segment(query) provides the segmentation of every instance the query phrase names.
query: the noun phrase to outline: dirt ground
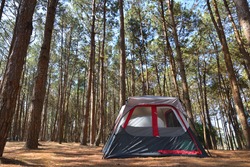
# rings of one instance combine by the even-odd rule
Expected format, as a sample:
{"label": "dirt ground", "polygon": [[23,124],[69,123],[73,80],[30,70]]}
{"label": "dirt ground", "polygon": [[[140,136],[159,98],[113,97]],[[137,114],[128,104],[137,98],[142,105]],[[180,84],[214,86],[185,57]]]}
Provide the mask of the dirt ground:
{"label": "dirt ground", "polygon": [[117,166],[115,167],[124,166],[141,166],[145,167],[154,166],[172,166],[179,167],[186,166],[190,167],[199,166],[205,166],[209,167],[216,166],[241,166],[243,167],[250,166],[250,151],[232,151],[210,150],[212,157],[205,158],[189,157],[181,156],[159,157],[135,158],[113,159],[102,159],[102,153],[101,151],[102,147],[98,147],[82,146],[78,143],[66,143],[60,144],[53,142],[41,142],[42,146],[36,150],[27,150],[23,148],[25,142],[8,142],[6,145],[3,157],[0,160],[0,167],[12,167],[23,166],[56,167],[54,166],[72,167],[95,166],[108,167]]}

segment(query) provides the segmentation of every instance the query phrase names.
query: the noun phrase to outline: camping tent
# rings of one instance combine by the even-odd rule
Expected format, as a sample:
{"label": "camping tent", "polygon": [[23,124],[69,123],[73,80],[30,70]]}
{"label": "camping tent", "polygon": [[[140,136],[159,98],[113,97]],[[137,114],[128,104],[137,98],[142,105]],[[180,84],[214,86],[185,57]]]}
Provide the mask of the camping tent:
{"label": "camping tent", "polygon": [[188,155],[201,157],[205,157],[208,155],[191,130],[185,116],[186,114],[182,105],[178,98],[170,97],[148,96],[144,96],[140,97],[132,97],[128,98],[127,103],[121,109],[115,122],[115,125],[112,132],[103,148],[104,158],[118,158],[127,157],[150,156],[158,156],[181,155]]}

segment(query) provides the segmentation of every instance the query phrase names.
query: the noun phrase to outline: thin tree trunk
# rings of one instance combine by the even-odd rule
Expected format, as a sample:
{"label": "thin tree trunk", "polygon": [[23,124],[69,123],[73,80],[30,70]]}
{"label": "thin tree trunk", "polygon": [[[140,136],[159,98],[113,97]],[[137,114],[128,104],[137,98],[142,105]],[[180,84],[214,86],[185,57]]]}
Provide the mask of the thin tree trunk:
{"label": "thin tree trunk", "polygon": [[213,0],[213,5],[214,3],[216,17],[217,21],[216,21],[214,17],[211,9],[209,0],[207,0],[207,4],[211,18],[216,30],[219,37],[220,41],[222,45],[222,48],[224,55],[225,62],[228,73],[231,88],[237,114],[238,114],[241,124],[244,137],[246,141],[246,148],[249,149],[250,149],[250,127],[248,127],[246,113],[245,115],[244,108],[240,94],[240,93],[236,77],[234,70],[232,61],[231,56],[229,50],[224,32],[219,13],[216,0]]}
{"label": "thin tree trunk", "polygon": [[126,100],[126,88],[125,75],[126,61],[125,44],[125,38],[124,21],[123,4],[123,0],[119,0],[119,4],[120,20],[120,55],[121,53],[120,58],[120,106],[124,105]]}
{"label": "thin tree trunk", "polygon": [[206,125],[207,125],[205,117],[204,106],[202,98],[203,98],[202,91],[201,93],[199,89],[200,97],[197,91],[196,95],[197,93],[197,100],[199,105],[200,115],[202,126],[203,132],[204,144],[206,148],[210,148],[210,143],[208,138]]}
{"label": "thin tree trunk", "polygon": [[[241,138],[242,140],[242,135],[239,129],[239,125],[237,121],[236,122],[231,118],[234,118],[235,117],[231,115],[235,115],[234,110],[236,109],[233,109],[231,102],[229,89],[222,77],[222,75],[220,73],[221,68],[220,67],[219,58],[217,54],[217,63],[219,82],[219,93],[221,100],[222,98],[222,103],[224,110],[224,111],[228,111],[226,112],[223,112],[223,116],[226,115],[227,117],[227,122],[228,122],[233,125],[232,126],[236,135],[236,137],[238,144],[238,148],[242,149]],[[222,90],[224,91],[221,91]]]}
{"label": "thin tree trunk", "polygon": [[[90,145],[94,145],[96,134],[96,119],[97,121],[96,116],[96,102],[95,104],[96,98],[96,91],[95,87],[96,83],[96,77],[95,70],[93,70],[92,77],[93,78],[91,92],[91,116],[90,121],[91,119],[90,123],[91,127],[90,125],[91,132],[90,130]],[[93,61],[93,65],[95,66],[95,58]],[[95,69],[94,67],[93,69]]]}
{"label": "thin tree trunk", "polygon": [[204,82],[201,74],[203,70],[201,69],[200,60],[198,56],[197,65],[197,78],[198,90],[200,90],[196,93],[200,95],[197,95],[197,99],[200,107],[202,125],[203,127],[203,133],[204,141],[206,148],[211,149],[212,147],[210,138],[210,134],[208,130],[207,129],[207,123],[206,114],[208,114],[204,111],[206,111],[205,106],[205,101],[204,99],[206,98],[204,94],[204,87],[205,85],[201,84]]}
{"label": "thin tree trunk", "polygon": [[3,0],[1,1],[0,14],[0,22],[1,22],[3,11],[5,4],[5,0]]}
{"label": "thin tree trunk", "polygon": [[[218,117],[216,115],[216,119],[215,117],[216,121],[217,127],[219,135],[219,139],[223,150],[224,150],[224,146],[222,138],[221,129],[219,125]],[[217,148],[218,148],[218,147],[217,146]]]}
{"label": "thin tree trunk", "polygon": [[89,128],[89,120],[91,97],[91,92],[93,76],[93,72],[95,53],[95,11],[96,9],[95,0],[92,0],[92,13],[91,38],[91,50],[89,58],[89,62],[88,77],[88,81],[86,97],[86,103],[84,112],[83,123],[83,137],[81,141],[81,145],[87,145],[87,141],[89,134],[88,136]]}
{"label": "thin tree trunk", "polygon": [[158,89],[158,93],[161,97],[162,96],[162,92],[161,88],[160,79],[159,72],[157,64],[152,65],[154,66],[157,80]]}
{"label": "thin tree trunk", "polygon": [[142,52],[140,49],[139,54],[140,63],[140,67],[141,75],[140,73],[141,81],[141,85],[142,87],[141,86],[142,91],[142,95],[146,95],[146,88],[145,84],[144,71],[144,64],[143,59]]}
{"label": "thin tree trunk", "polygon": [[18,128],[19,134],[19,140],[22,141],[23,141],[24,137],[25,126],[22,125],[25,125],[26,119],[25,114],[26,116],[25,112],[26,113],[24,109],[24,103],[23,105],[25,97],[25,96],[24,94],[21,98],[22,103],[21,104],[22,108],[21,106],[20,113],[20,114],[19,118],[20,116]]}
{"label": "thin tree trunk", "polygon": [[[19,115],[20,116],[19,112],[20,113],[22,108],[21,104],[22,106],[21,91],[20,93],[21,89],[21,87],[18,92],[17,104],[15,113],[14,117],[13,126],[13,130],[11,135],[11,139],[15,141],[18,141],[20,136],[19,135],[20,132],[18,126],[19,125],[18,123],[19,121],[17,120],[21,120],[20,119]],[[24,73],[23,71],[22,80],[21,85],[23,85],[24,79]]]}
{"label": "thin tree trunk", "polygon": [[[236,116],[235,110],[232,105],[231,103],[232,99],[230,98],[230,94],[229,89],[226,89],[225,94],[226,94],[225,96],[227,97],[225,97],[228,103],[228,107],[227,111],[228,117],[228,122],[231,124],[236,135],[236,139],[238,144],[238,148],[241,149],[242,149],[241,140],[242,137],[240,136],[242,136],[240,130],[239,131],[239,126]],[[236,120],[234,119],[232,118],[236,118]]]}
{"label": "thin tree trunk", "polygon": [[[140,30],[141,42],[140,53],[141,69],[142,85],[143,95],[149,94],[149,87],[148,74],[148,70],[147,66],[148,66],[146,54],[145,47],[145,41],[143,33],[143,27],[141,13],[141,9],[138,7],[137,10],[140,23]],[[146,79],[144,77],[144,61],[145,63]],[[139,3],[135,5],[139,6],[141,4],[139,4]]]}
{"label": "thin tree trunk", "polygon": [[234,150],[233,138],[231,134],[231,122],[227,122],[228,126],[226,126],[226,133],[227,133],[230,146],[231,150]]}
{"label": "thin tree trunk", "polygon": [[176,66],[174,59],[173,52],[172,48],[170,44],[168,35],[167,30],[167,22],[166,24],[164,9],[163,0],[159,0],[161,7],[161,16],[163,24],[164,32],[164,36],[166,41],[167,51],[167,55],[169,56],[170,66],[172,77],[172,81],[174,85],[174,90],[175,90],[173,94],[175,96],[180,97],[179,89],[176,77],[177,77]]}
{"label": "thin tree trunk", "polygon": [[[19,90],[18,97],[17,108],[15,112],[15,113],[19,115],[20,116],[17,116],[19,120],[19,122],[17,126],[17,130],[15,138],[17,138],[14,140],[20,141],[21,139],[21,124],[22,120],[21,117],[21,113],[25,112],[24,111],[24,105],[25,101],[24,98],[26,97],[21,97],[22,93],[21,87],[22,88],[24,84],[25,86],[25,79],[26,69],[27,69],[25,64],[24,69],[24,71],[23,69],[21,80],[22,80],[20,84],[21,85],[22,85]],[[26,63],[26,59],[25,57],[25,61]],[[27,85],[27,82],[26,83]]]}
{"label": "thin tree trunk", "polygon": [[32,19],[34,11],[37,1],[35,0],[23,0],[21,5],[19,14],[18,19],[16,23],[16,35],[13,39],[12,45],[10,51],[10,58],[8,63],[6,67],[7,68],[2,85],[2,89],[0,93],[0,151],[0,157],[2,157],[8,134],[11,127],[11,124],[15,110],[17,95],[18,95],[20,78],[23,70],[23,66],[25,63],[25,56],[26,58],[29,43],[32,32]]}
{"label": "thin tree trunk", "polygon": [[75,121],[75,125],[73,135],[74,133],[74,142],[79,142],[80,137],[79,133],[80,125],[79,127],[80,123],[80,107],[81,109],[80,100],[80,87],[81,83],[80,78],[80,70],[78,70],[77,79],[77,88],[76,103],[75,115],[76,115]]}
{"label": "thin tree trunk", "polygon": [[203,80],[204,90],[203,88],[204,94],[204,103],[206,114],[207,121],[208,125],[208,132],[212,146],[213,149],[216,149],[216,141],[215,136],[210,133],[213,131],[212,126],[211,119],[210,117],[208,104],[207,99],[207,92],[206,77],[207,73],[208,73],[206,65],[206,60],[204,60]]}
{"label": "thin tree trunk", "polygon": [[[226,144],[229,148],[230,150],[230,147],[228,135],[226,126],[227,122],[226,120],[225,122],[225,111],[229,110],[227,109],[226,100],[223,93],[224,91],[222,90],[224,90],[223,86],[222,86],[224,82],[222,77],[221,72],[220,61],[218,53],[216,56],[217,69],[218,75],[217,73],[218,77],[218,82],[219,87],[218,92],[220,99],[222,99],[222,105],[219,106],[221,113],[221,119],[220,119],[222,123],[222,127],[224,131],[226,142]],[[217,46],[215,44],[215,50],[218,50]],[[225,87],[225,84],[224,85]]]}
{"label": "thin tree trunk", "polygon": [[[24,83],[24,87],[28,87],[27,91],[25,91],[24,95],[23,93],[22,102],[22,107],[21,111],[23,116],[22,117],[22,128],[21,133],[22,133],[21,137],[21,141],[22,141],[26,140],[27,136],[26,133],[27,135],[28,123],[28,115],[29,117],[28,110],[29,106],[27,105],[25,105],[25,103],[28,104],[30,103],[30,98],[31,100],[30,93],[32,90],[32,86],[29,82],[31,79],[32,81],[34,77],[32,76],[28,76],[28,78],[23,77],[25,78]],[[24,73],[27,73],[27,71],[28,70],[24,70],[23,75],[24,77]],[[25,68],[26,69],[26,65]]]}
{"label": "thin tree trunk", "polygon": [[[167,85],[166,81],[167,81],[166,77],[167,65],[167,55],[166,55],[164,50],[164,66],[163,70],[164,68],[163,76],[163,80],[162,95],[165,96],[166,96],[166,86],[167,88],[166,84]],[[165,46],[164,49],[165,50]]]}
{"label": "thin tree trunk", "polygon": [[[47,129],[48,131],[48,109],[49,95],[51,83],[51,76],[50,74],[49,79],[46,93],[44,106],[43,113],[42,125],[41,132],[41,140],[43,141],[47,140],[47,137],[46,137],[48,134]],[[51,75],[51,72],[50,73]]]}
{"label": "thin tree trunk", "polygon": [[[69,125],[72,123],[70,123],[72,118],[71,117],[71,113],[69,113],[69,106],[71,98],[71,94],[72,88],[73,78],[75,77],[76,71],[74,68],[75,67],[76,67],[75,61],[73,64],[73,74],[72,72],[70,79],[69,77],[69,80],[67,84],[66,83],[67,87],[65,94],[65,123],[66,126],[65,127],[64,135],[66,140],[66,142],[73,141],[71,140],[72,136],[70,132],[71,131],[71,127],[67,125]],[[69,62],[70,56],[70,52],[69,50],[68,60]],[[69,44],[69,48],[70,50],[71,43]],[[70,39],[72,39],[71,36]]]}
{"label": "thin tree trunk", "polygon": [[[59,116],[58,116],[60,101],[60,97],[59,99],[60,95],[60,86],[58,86],[58,96],[56,106],[55,113],[51,118],[51,125],[52,123],[51,132],[51,141],[56,141],[56,134],[58,130],[58,127],[56,125],[60,123],[58,123],[59,121]],[[54,121],[53,119],[54,117]]]}
{"label": "thin tree trunk", "polygon": [[136,85],[135,78],[135,68],[136,70],[135,64],[134,57],[132,54],[131,68],[131,95],[134,96],[135,96],[136,92],[136,86],[135,83]]}
{"label": "thin tree trunk", "polygon": [[100,118],[99,125],[98,129],[99,129],[96,139],[95,144],[97,146],[99,146],[102,135],[103,135],[104,129],[102,128],[104,124],[104,104],[104,73],[105,73],[104,69],[105,51],[105,47],[106,29],[106,0],[104,0],[103,5],[103,38],[101,51],[100,60],[100,73],[99,77],[100,81],[100,98],[99,102]]}
{"label": "thin tree trunk", "polygon": [[168,8],[171,20],[171,22],[174,40],[176,46],[177,60],[178,64],[179,64],[181,79],[182,79],[183,97],[184,102],[187,112],[189,120],[188,118],[188,120],[190,127],[195,134],[197,134],[196,129],[195,131],[194,120],[192,111],[191,100],[190,102],[189,90],[186,75],[185,69],[185,65],[183,61],[181,49],[178,37],[175,20],[173,10],[174,12],[174,4],[173,0],[168,0]]}
{"label": "thin tree trunk", "polygon": [[[146,75],[146,92],[148,96],[150,93],[150,87],[149,82],[149,78],[148,65],[147,56],[145,56],[145,61]],[[146,54],[146,53],[145,52],[145,54]]]}
{"label": "thin tree trunk", "polygon": [[57,128],[58,130],[58,134],[57,136],[59,144],[61,144],[63,139],[63,133],[64,115],[64,101],[65,103],[64,96],[65,88],[64,83],[66,83],[66,81],[64,81],[64,74],[66,69],[65,68],[66,65],[63,63],[66,63],[66,61],[64,61],[65,55],[66,54],[64,40],[64,29],[65,25],[64,20],[62,20],[61,29],[61,41],[60,46],[61,54],[59,63],[60,71],[59,77],[59,81],[58,88],[59,86],[58,93],[58,114],[59,112],[58,119],[58,124]]}

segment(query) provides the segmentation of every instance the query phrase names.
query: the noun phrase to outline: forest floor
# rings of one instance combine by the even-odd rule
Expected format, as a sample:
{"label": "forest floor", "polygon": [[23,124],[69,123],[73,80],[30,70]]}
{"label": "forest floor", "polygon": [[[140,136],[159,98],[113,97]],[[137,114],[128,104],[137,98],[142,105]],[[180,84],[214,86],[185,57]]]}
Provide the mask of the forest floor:
{"label": "forest floor", "polygon": [[0,167],[10,167],[25,166],[54,167],[58,166],[69,167],[77,167],[92,166],[96,167],[129,166],[127,167],[138,166],[148,167],[151,166],[172,166],[179,167],[186,166],[190,167],[199,166],[215,167],[220,166],[234,166],[232,167],[242,166],[243,167],[250,166],[250,151],[244,151],[240,150],[234,151],[210,150],[212,157],[204,158],[191,157],[181,156],[159,157],[135,158],[111,159],[102,159],[102,153],[101,151],[102,147],[98,147],[82,146],[78,143],[66,143],[60,144],[53,142],[41,142],[41,146],[36,150],[27,150],[23,148],[25,142],[7,142],[4,152],[3,156],[0,160]]}

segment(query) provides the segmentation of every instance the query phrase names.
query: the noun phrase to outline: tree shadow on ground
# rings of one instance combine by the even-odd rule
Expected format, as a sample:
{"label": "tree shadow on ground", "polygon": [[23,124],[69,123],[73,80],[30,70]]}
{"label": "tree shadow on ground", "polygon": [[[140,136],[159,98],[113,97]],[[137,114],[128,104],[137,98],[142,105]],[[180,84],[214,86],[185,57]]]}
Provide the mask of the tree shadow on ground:
{"label": "tree shadow on ground", "polygon": [[0,164],[10,165],[14,165],[27,166],[34,166],[32,163],[32,165],[22,161],[13,159],[3,158],[5,157],[0,157]]}

